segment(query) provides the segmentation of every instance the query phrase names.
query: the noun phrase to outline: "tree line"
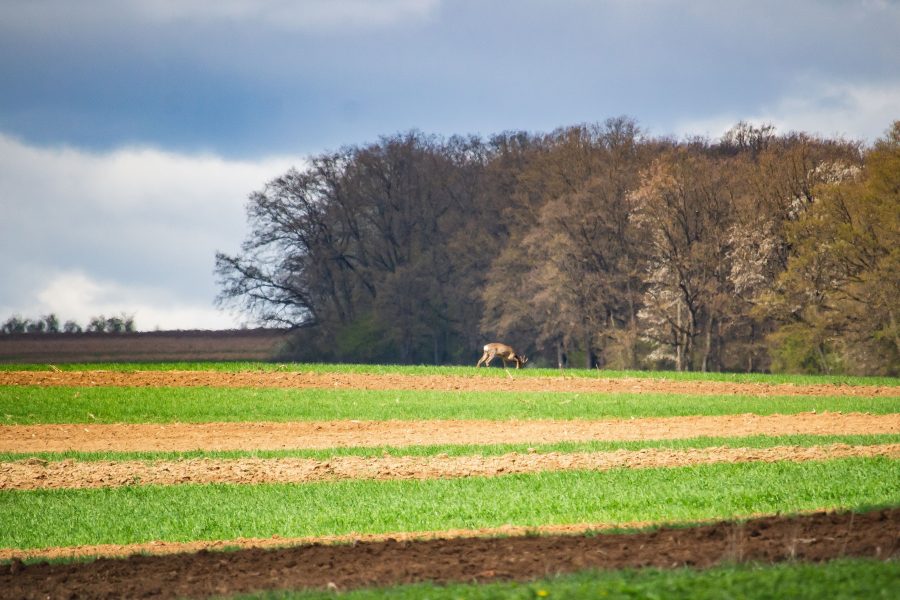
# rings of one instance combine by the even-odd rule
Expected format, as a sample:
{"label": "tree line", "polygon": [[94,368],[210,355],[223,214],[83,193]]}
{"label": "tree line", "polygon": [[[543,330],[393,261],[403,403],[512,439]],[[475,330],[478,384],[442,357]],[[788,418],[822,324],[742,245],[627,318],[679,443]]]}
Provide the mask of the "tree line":
{"label": "tree line", "polygon": [[123,313],[118,316],[107,317],[100,315],[89,318],[87,325],[84,327],[74,320],[67,320],[61,325],[59,319],[54,312],[50,314],[35,318],[31,318],[14,315],[8,318],[0,327],[0,334],[13,334],[72,333],[93,332],[118,333],[135,332],[135,327],[134,317]]}
{"label": "tree line", "polygon": [[720,139],[655,137],[645,134],[633,119],[621,117],[540,134],[512,131],[488,137],[436,137],[413,131],[311,157],[304,169],[291,169],[250,195],[247,207],[249,233],[237,255],[216,253],[220,305],[238,307],[264,324],[297,328],[292,356],[300,360],[472,364],[486,341],[503,340],[533,357],[531,364],[632,369],[898,374],[900,365],[900,120],[873,145],[739,123]]}

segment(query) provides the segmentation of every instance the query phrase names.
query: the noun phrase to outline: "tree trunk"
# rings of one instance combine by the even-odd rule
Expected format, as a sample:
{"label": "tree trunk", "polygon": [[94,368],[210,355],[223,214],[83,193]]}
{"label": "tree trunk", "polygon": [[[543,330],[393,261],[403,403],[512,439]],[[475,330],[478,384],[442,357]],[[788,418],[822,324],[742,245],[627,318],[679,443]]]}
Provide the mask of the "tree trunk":
{"label": "tree trunk", "polygon": [[435,332],[433,339],[433,346],[434,364],[439,366],[440,362],[439,339],[439,334]]}
{"label": "tree trunk", "polygon": [[591,345],[591,339],[592,337],[590,333],[585,333],[585,368],[589,370],[593,369],[596,362],[596,358]]}
{"label": "tree trunk", "polygon": [[683,335],[683,367],[685,371],[691,371],[693,368],[692,360],[694,348],[693,347],[694,339],[696,334],[696,330],[693,321],[688,324],[688,328]]}
{"label": "tree trunk", "polygon": [[692,371],[693,367],[693,354],[694,350],[693,346],[697,332],[697,321],[696,312],[689,304],[688,306],[689,318],[687,330],[684,335],[684,358],[683,356],[685,370]]}
{"label": "tree trunk", "polygon": [[637,362],[636,357],[637,351],[636,347],[638,336],[637,311],[632,293],[630,281],[626,280],[626,288],[628,297],[629,311],[629,330],[630,332],[628,346],[628,368],[633,369],[637,369]]}
{"label": "tree trunk", "polygon": [[724,351],[725,339],[723,333],[722,319],[718,319],[716,322],[716,334],[714,340],[714,347],[713,358],[714,370],[718,372],[722,372],[724,367]]}
{"label": "tree trunk", "polygon": [[711,312],[710,312],[707,319],[705,335],[705,347],[702,362],[702,372],[708,372],[710,357],[712,353],[712,342],[713,338],[712,333],[714,319]]}
{"label": "tree trunk", "polygon": [[567,366],[567,356],[562,342],[561,340],[556,343],[558,369],[565,369]]}
{"label": "tree trunk", "polygon": [[754,352],[753,348],[755,345],[756,335],[756,325],[751,319],[750,326],[750,334],[751,346],[748,352],[748,373],[753,372],[753,366]]}
{"label": "tree trunk", "polygon": [[683,369],[683,347],[682,320],[681,303],[679,299],[677,306],[676,327],[676,370],[680,373]]}
{"label": "tree trunk", "polygon": [[900,332],[899,334],[893,310],[889,310],[889,315],[893,337],[896,349],[900,352]]}
{"label": "tree trunk", "polygon": [[827,363],[827,359],[825,354],[824,349],[822,344],[817,344],[817,349],[823,371],[827,374],[831,374],[830,368]]}
{"label": "tree trunk", "polygon": [[685,371],[692,371],[691,359],[693,350],[692,343],[693,339],[689,332],[684,332],[682,335],[682,353],[681,360],[682,366],[680,370]]}

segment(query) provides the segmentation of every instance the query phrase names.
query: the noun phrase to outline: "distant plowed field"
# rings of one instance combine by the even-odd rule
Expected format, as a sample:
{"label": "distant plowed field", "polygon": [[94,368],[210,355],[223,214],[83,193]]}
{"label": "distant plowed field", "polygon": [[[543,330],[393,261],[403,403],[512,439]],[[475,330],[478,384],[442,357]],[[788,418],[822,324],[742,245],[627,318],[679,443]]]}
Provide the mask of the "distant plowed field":
{"label": "distant plowed field", "polygon": [[[0,371],[0,561],[0,588],[15,597],[203,597],[279,589],[346,589],[424,582],[530,580],[550,574],[653,565],[708,567],[721,562],[896,558],[900,552],[900,389],[897,385],[678,380],[655,377],[543,376],[501,370],[420,374],[386,368],[379,374],[341,370],[182,370],[115,369]],[[39,562],[54,557],[125,556],[136,552],[161,555],[54,565]],[[610,533],[611,529],[694,523],[694,527]]]}
{"label": "distant plowed field", "polygon": [[196,361],[235,360],[256,361],[273,359],[287,340],[287,333],[282,330],[260,329],[217,331],[172,331],[117,333],[70,333],[16,334],[0,335],[0,363],[57,363],[115,361]]}

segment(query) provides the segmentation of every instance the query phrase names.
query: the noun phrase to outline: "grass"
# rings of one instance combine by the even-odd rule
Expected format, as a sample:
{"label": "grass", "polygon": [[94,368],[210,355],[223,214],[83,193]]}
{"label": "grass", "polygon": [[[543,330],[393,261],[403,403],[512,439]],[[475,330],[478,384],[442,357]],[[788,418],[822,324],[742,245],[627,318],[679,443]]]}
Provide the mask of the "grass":
{"label": "grass", "polygon": [[[231,372],[243,371],[337,373],[474,376],[481,377],[506,377],[506,372],[502,368],[476,369],[470,366],[384,365],[297,363],[235,362],[206,362],[136,363],[76,363],[55,365],[62,370],[103,370],[122,371],[159,370],[201,370]],[[809,375],[742,373],[720,373],[568,369],[526,368],[517,371],[511,370],[517,377],[556,376],[599,378],[654,378],[687,381],[712,381],[772,383],[873,385],[900,386],[900,377],[870,377],[843,375]],[[51,370],[48,364],[0,364],[0,371],[29,370]],[[472,361],[473,366],[477,359],[477,354]]]}
{"label": "grass", "polygon": [[443,453],[449,456],[495,456],[510,453],[523,453],[533,451],[537,453],[608,452],[619,450],[668,449],[678,450],[721,447],[734,448],[770,448],[776,446],[794,446],[807,447],[832,444],[859,446],[900,443],[900,434],[882,434],[878,435],[807,435],[727,437],[707,437],[666,440],[565,442],[540,444],[453,445],[352,447],[324,449],[246,450],[220,451],[201,450],[157,452],[82,452],[76,451],[54,452],[0,453],[0,462],[8,462],[37,458],[49,461],[76,460],[80,461],[173,460],[201,458],[222,459],[255,458],[265,459],[288,458],[309,458],[323,460],[341,456],[380,457],[385,453],[395,456],[433,457]]}
{"label": "grass", "polygon": [[235,597],[234,600],[372,600],[386,598],[393,600],[460,600],[504,599],[508,600],[605,598],[612,600],[668,598],[706,600],[791,598],[797,600],[877,598],[894,598],[900,583],[900,561],[883,561],[859,559],[841,559],[819,564],[800,563],[723,565],[704,570],[682,568],[670,570],[651,569],[608,571],[590,571],[541,579],[525,583],[503,582],[480,584],[457,584],[442,586],[429,583],[398,586],[389,588],[356,590],[338,594],[324,591],[273,591]]}
{"label": "grass", "polygon": [[475,419],[499,420],[518,419],[582,419],[742,414],[793,414],[812,411],[848,411],[887,414],[900,412],[900,396],[881,398],[784,396],[772,397],[646,393],[482,392],[384,390],[353,390],[169,387],[152,388],[0,386],[0,424],[76,423],[162,423],[172,422],[329,420],[346,419],[374,420]]}
{"label": "grass", "polygon": [[529,526],[587,522],[622,523],[641,521],[692,521],[779,512],[788,513],[827,507],[852,509],[900,504],[900,460],[854,458],[820,462],[721,464],[679,468],[557,472],[487,478],[407,481],[344,481],[306,484],[133,486],[118,488],[71,490],[0,491],[0,547],[31,548],[107,543],[121,544],[158,540],[225,540],[239,537],[304,536],[494,527],[506,524]]}

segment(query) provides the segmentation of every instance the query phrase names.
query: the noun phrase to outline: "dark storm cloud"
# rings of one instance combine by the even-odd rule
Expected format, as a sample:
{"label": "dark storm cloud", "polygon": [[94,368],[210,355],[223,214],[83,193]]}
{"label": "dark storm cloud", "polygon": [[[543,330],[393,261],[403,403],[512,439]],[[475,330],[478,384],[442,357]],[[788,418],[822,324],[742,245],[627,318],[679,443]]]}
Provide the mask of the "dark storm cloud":
{"label": "dark storm cloud", "polygon": [[723,114],[754,114],[810,82],[868,84],[897,81],[900,73],[900,6],[884,2],[664,2],[660,1],[354,2],[155,2],[145,1],[69,3],[61,1],[7,3],[0,47],[0,75],[10,84],[0,99],[0,129],[38,143],[67,142],[99,149],[137,142],[188,150],[202,149],[243,156],[276,151],[315,151],[414,127],[444,133],[488,133],[511,128],[538,130],[626,113],[662,134],[678,130],[678,123]]}

